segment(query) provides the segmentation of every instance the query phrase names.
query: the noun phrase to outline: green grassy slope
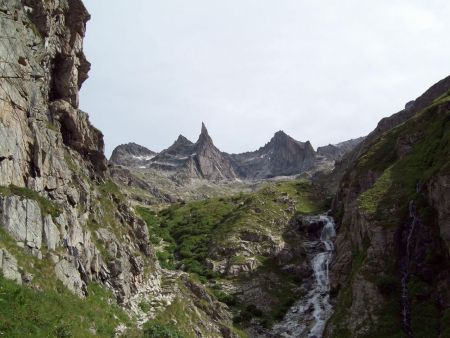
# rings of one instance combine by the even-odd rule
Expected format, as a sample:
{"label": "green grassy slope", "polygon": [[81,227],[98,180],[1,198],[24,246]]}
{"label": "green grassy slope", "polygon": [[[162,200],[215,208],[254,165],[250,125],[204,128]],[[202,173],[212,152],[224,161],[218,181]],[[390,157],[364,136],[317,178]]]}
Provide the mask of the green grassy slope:
{"label": "green grassy slope", "polygon": [[[298,289],[301,282],[293,274],[283,271],[281,265],[270,253],[270,248],[281,242],[289,243],[291,239],[286,236],[289,226],[289,221],[297,214],[316,214],[327,210],[327,201],[319,197],[318,191],[308,180],[280,182],[268,182],[255,192],[238,194],[230,197],[216,198],[175,204],[157,213],[145,208],[138,208],[138,213],[146,220],[153,244],[157,247],[157,255],[162,266],[169,269],[181,269],[193,274],[209,287],[212,294],[231,307],[235,316],[235,323],[246,326],[253,317],[269,328],[275,320],[280,320],[293,301],[301,296]],[[227,260],[228,264],[245,265],[249,259],[257,260],[257,266],[253,271],[232,276],[214,271],[207,261],[211,259],[218,261]],[[261,308],[246,295],[230,293],[226,285],[233,285],[239,289],[252,283],[259,290],[269,306]],[[248,255],[249,252],[263,252],[259,254]]]}
{"label": "green grassy slope", "polygon": [[[313,187],[308,181],[294,181],[288,182],[268,183],[257,192],[249,193],[243,193],[230,197],[218,198],[175,204],[157,213],[142,207],[138,207],[138,212],[148,224],[152,242],[159,247],[158,257],[162,266],[168,268],[173,268],[183,266],[184,270],[195,273],[202,277],[217,277],[217,275],[208,268],[205,263],[212,247],[219,247],[232,248],[234,239],[243,231],[253,230],[264,235],[276,234],[281,235],[284,229],[276,222],[283,219],[286,223],[294,213],[309,214],[319,213],[325,209],[326,201],[318,199]],[[287,201],[292,201],[294,208],[288,210]]]}

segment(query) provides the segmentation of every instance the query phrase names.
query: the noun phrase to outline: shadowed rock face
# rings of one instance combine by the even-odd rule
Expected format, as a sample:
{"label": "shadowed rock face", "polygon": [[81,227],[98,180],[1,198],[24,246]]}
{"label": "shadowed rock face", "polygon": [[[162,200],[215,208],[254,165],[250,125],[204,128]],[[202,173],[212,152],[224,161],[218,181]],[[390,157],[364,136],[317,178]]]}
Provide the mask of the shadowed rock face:
{"label": "shadowed rock face", "polygon": [[212,180],[229,179],[236,179],[236,175],[230,163],[224,154],[219,149],[215,147],[211,138],[204,124],[202,122],[202,129],[198,140],[194,146],[194,156],[191,156],[191,161],[189,164],[192,175],[197,172],[204,178]]}
{"label": "shadowed rock face", "polygon": [[[407,104],[404,110],[380,121],[376,129],[337,166],[342,176],[338,190],[333,202],[333,210],[341,224],[336,241],[337,255],[331,271],[333,291],[338,294],[335,316],[331,318],[325,337],[332,337],[344,327],[348,331],[347,335],[352,337],[423,336],[438,336],[449,327],[445,313],[450,312],[450,293],[441,286],[449,284],[450,278],[449,272],[450,230],[448,201],[450,197],[448,160],[449,156],[450,78],[448,77],[433,86],[417,99]],[[424,307],[435,324],[423,319]],[[389,322],[394,317],[400,318],[395,322]]]}
{"label": "shadowed rock face", "polygon": [[273,137],[265,146],[256,151],[239,154],[231,154],[230,158],[236,171],[240,177],[248,179],[261,179],[279,176],[285,176],[299,174],[313,167],[315,158],[315,152],[309,141],[304,143],[297,141],[286,134],[282,131],[278,131]]}
{"label": "shadowed rock face", "polygon": [[128,167],[138,167],[143,166],[156,155],[156,153],[146,148],[135,143],[127,143],[119,146],[115,148],[111,156],[110,161],[111,163]]}

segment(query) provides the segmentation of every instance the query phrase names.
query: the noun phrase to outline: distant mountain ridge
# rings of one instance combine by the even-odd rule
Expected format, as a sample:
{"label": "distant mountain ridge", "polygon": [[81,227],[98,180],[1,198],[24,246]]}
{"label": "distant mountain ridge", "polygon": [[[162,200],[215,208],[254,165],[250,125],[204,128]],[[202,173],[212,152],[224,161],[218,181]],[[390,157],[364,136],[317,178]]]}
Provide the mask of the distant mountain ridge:
{"label": "distant mountain ridge", "polygon": [[315,152],[310,142],[308,141],[304,143],[294,139],[282,131],[278,131],[267,144],[256,151],[230,155],[230,158],[240,177],[248,179],[261,179],[279,176],[287,176],[299,174],[313,167],[315,159]]}
{"label": "distant mountain ridge", "polygon": [[301,142],[296,140],[282,131],[276,132],[269,142],[258,150],[237,154],[230,154],[220,151],[215,145],[204,123],[202,123],[201,132],[197,141],[193,143],[182,135],[168,148],[158,154],[146,148],[133,143],[118,146],[113,152],[109,163],[130,168],[154,169],[171,173],[178,178],[185,179],[197,178],[211,181],[234,180],[238,179],[253,180],[267,179],[272,177],[298,175],[315,168],[317,158],[333,163],[360,143],[364,139],[361,138],[319,148],[317,154],[309,141]]}
{"label": "distant mountain ridge", "polygon": [[328,159],[334,161],[341,160],[345,154],[352,150],[366,138],[364,136],[359,138],[353,139],[339,143],[334,145],[330,144],[326,146],[318,147],[317,152],[318,155],[323,156]]}
{"label": "distant mountain ridge", "polygon": [[[117,161],[117,156],[110,158],[113,164],[121,165],[126,167],[151,168],[175,173],[179,176],[186,178],[199,178],[212,181],[229,180],[235,180],[237,177],[226,155],[216,148],[211,138],[208,133],[206,126],[202,122],[202,128],[198,139],[195,144],[182,135],[168,148],[150,158],[146,158],[139,154],[129,152],[128,157],[123,157],[126,161]],[[153,152],[143,147],[149,154]],[[113,156],[116,152],[117,148],[113,152]]]}

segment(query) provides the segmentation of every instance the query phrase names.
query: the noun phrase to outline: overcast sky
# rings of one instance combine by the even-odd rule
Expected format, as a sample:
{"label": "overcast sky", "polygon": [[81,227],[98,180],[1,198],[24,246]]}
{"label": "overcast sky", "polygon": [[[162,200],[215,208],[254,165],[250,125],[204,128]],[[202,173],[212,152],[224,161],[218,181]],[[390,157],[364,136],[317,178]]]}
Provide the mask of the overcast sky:
{"label": "overcast sky", "polygon": [[450,74],[450,0],[382,0],[372,1],[350,0],[137,0],[83,0],[93,19],[88,23],[85,52],[92,65],[90,76],[81,90],[81,108],[89,113],[92,121],[104,133],[108,157],[115,145],[133,141],[156,151],[167,148],[181,133],[195,142],[203,120],[216,145],[223,151],[238,152],[253,150],[265,144],[278,129],[301,141],[310,140],[315,147],[365,135],[373,129],[381,118],[396,112],[440,79]]}

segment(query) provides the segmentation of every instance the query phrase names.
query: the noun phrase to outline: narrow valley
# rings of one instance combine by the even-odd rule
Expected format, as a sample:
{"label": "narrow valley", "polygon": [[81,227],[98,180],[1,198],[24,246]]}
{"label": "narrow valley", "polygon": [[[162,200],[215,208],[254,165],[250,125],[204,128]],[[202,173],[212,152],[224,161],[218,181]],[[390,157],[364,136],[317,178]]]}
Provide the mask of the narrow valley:
{"label": "narrow valley", "polygon": [[280,129],[258,149],[235,154],[220,150],[203,122],[197,140],[191,141],[182,135],[160,152],[132,142],[117,146],[108,161],[102,132],[92,125],[89,115],[79,109],[79,93],[91,67],[82,49],[89,13],[81,0],[0,0],[0,337],[239,338],[450,338],[450,76],[442,79],[396,113],[382,119],[369,135],[317,148],[308,140],[299,141]]}

